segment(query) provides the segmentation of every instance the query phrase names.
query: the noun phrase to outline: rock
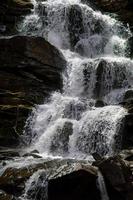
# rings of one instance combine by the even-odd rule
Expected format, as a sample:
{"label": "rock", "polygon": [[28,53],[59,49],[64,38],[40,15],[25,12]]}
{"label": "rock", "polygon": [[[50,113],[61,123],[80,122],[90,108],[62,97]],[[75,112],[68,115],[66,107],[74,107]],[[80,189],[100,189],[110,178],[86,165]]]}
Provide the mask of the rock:
{"label": "rock", "polygon": [[95,107],[104,107],[106,104],[101,100],[97,100],[95,104]]}
{"label": "rock", "polygon": [[133,36],[129,38],[127,42],[127,46],[126,53],[128,57],[133,58]]}
{"label": "rock", "polygon": [[34,7],[32,2],[30,1],[32,0],[2,0],[0,6],[0,33],[3,34],[12,34],[16,32],[17,32],[16,23],[17,23],[21,20],[24,15],[31,13],[31,11],[33,8]]}
{"label": "rock", "polygon": [[132,179],[132,175],[129,164],[117,156],[118,157],[114,157],[103,160],[100,162],[99,163],[97,162],[96,166],[98,166],[102,173],[105,179],[106,184],[110,200],[126,200],[128,195],[131,191],[133,191]]}
{"label": "rock", "polygon": [[129,161],[133,161],[133,149],[128,149],[130,150],[123,150],[118,154],[120,155],[122,159]]}
{"label": "rock", "polygon": [[13,159],[15,157],[19,157],[19,149],[15,150],[17,149],[9,149],[5,148],[7,149],[1,149],[0,152],[0,160],[1,160],[4,161],[2,160]]}
{"label": "rock", "polygon": [[122,133],[122,149],[131,148],[133,147],[133,133],[132,135],[133,127],[133,113],[126,115],[124,121],[124,125]]}
{"label": "rock", "polygon": [[121,133],[122,139],[122,149],[128,149],[133,147],[133,136],[132,132],[133,128],[133,94],[132,90],[128,90],[125,94],[124,98],[124,102],[122,102],[122,106],[124,106],[127,110],[128,114],[125,117],[123,123],[123,128]]}
{"label": "rock", "polygon": [[130,89],[126,91],[124,97],[123,101],[127,102],[133,99],[133,90],[130,90]]}
{"label": "rock", "polygon": [[73,50],[76,44],[80,39],[80,35],[84,33],[85,31],[83,26],[82,11],[79,5],[71,5],[69,8],[68,17],[68,21],[69,21],[68,25],[68,29],[70,38],[71,49]]}
{"label": "rock", "polygon": [[94,0],[95,3],[104,10],[110,12],[115,12],[120,10],[124,8],[128,5],[128,0],[116,0],[118,1],[114,0]]}
{"label": "rock", "polygon": [[[132,30],[133,20],[133,11],[132,13],[133,8],[133,4],[132,0],[93,0],[95,1],[91,1],[96,7],[97,9],[101,9],[101,11],[110,12],[117,14],[118,18],[127,24],[128,23],[131,27]],[[90,2],[89,0],[88,3]],[[86,1],[87,3],[87,0]]]}
{"label": "rock", "polygon": [[52,140],[50,149],[52,153],[52,154],[60,156],[58,155],[61,155],[68,154],[69,144],[69,138],[73,133],[73,125],[72,123],[68,121],[68,122],[66,121],[63,126],[64,127],[58,127],[56,131],[56,135],[55,133],[54,136]]}
{"label": "rock", "polygon": [[64,69],[66,63],[64,59],[62,54],[53,46],[42,38],[38,37],[15,36],[15,37],[0,39],[0,145],[5,146],[17,145],[19,136],[22,132],[28,115],[31,111],[34,105],[42,103],[50,95],[52,91],[61,90],[62,86],[62,72]]}
{"label": "rock", "polygon": [[[99,200],[99,191],[96,186],[96,183],[98,171],[96,167],[90,165],[85,161],[65,160],[54,159],[56,160],[45,160],[41,159],[38,161],[32,158],[32,164],[29,159],[29,163],[21,160],[20,167],[18,167],[17,159],[14,163],[14,167],[11,167],[5,166],[3,172],[0,177],[0,188],[12,195],[19,197],[23,194],[23,190],[27,180],[29,179],[29,184],[32,184],[27,189],[26,195],[33,198],[35,194],[39,197],[42,193],[44,195],[43,190],[46,186],[48,180],[48,199],[74,199],[72,200],[81,199],[79,200],[86,199],[90,198],[93,200]],[[38,195],[38,191],[40,191]],[[11,166],[11,162],[10,165]]]}
{"label": "rock", "polygon": [[97,179],[95,175],[81,168],[77,171],[75,171],[69,174],[49,181],[48,190],[48,199],[53,200],[55,199],[62,200],[84,200],[92,199],[90,200],[96,200],[100,199],[100,193],[96,186],[96,179]]}
{"label": "rock", "polygon": [[13,196],[5,193],[4,191],[0,190],[0,200],[13,200]]}
{"label": "rock", "polygon": [[[84,77],[84,93],[89,96],[90,91],[90,89],[93,96],[97,101],[97,99],[101,101],[103,97],[107,96],[109,93],[114,91],[118,89],[122,89],[123,87],[132,88],[132,84],[130,80],[132,80],[133,78],[132,73],[131,75],[127,75],[129,70],[128,65],[131,65],[131,69],[132,67],[132,63],[115,61],[116,60],[109,62],[111,61],[107,58],[98,58],[97,60],[96,58],[94,64],[90,63],[84,65],[83,73]],[[96,76],[95,77],[92,82],[91,78],[92,76]]]}
{"label": "rock", "polygon": [[33,156],[31,157],[35,158],[42,158],[42,156],[40,156],[38,151],[36,150],[34,150],[30,152],[24,154],[23,157]]}

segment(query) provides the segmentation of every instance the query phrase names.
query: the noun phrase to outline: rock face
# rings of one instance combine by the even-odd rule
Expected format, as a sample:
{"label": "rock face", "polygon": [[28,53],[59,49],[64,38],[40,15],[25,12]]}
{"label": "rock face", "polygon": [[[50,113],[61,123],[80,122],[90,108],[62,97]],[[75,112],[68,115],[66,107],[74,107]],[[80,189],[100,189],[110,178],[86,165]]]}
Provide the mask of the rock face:
{"label": "rock face", "polygon": [[0,9],[0,34],[11,34],[16,32],[17,30],[16,24],[22,19],[24,15],[31,13],[31,11],[33,8],[34,7],[31,1],[32,0],[1,0]]}
{"label": "rock face", "polygon": [[25,15],[31,13],[31,11],[33,8],[34,7],[30,0],[2,0],[0,7],[0,34],[12,34],[17,32],[17,26],[16,26],[19,21],[22,20]]}
{"label": "rock face", "polygon": [[65,66],[65,61],[61,53],[57,49],[42,38],[21,36],[18,36],[5,39],[0,39],[0,102],[0,145],[11,145],[17,142],[16,141],[17,135],[21,133],[23,128],[24,124],[29,112],[35,104],[39,104],[43,102],[49,95],[52,91],[59,90],[62,88],[62,78],[61,74]]}
{"label": "rock face", "polygon": [[132,148],[133,146],[133,133],[132,135],[133,129],[133,98],[130,97],[132,96],[133,94],[131,91],[128,94],[128,95],[126,93],[125,98],[126,96],[126,95],[129,96],[130,98],[126,101],[123,103],[125,107],[126,109],[127,107],[128,113],[125,117],[125,121],[123,131],[121,132],[123,132],[122,136],[123,134],[122,143],[122,148]]}
{"label": "rock face", "polygon": [[13,196],[6,194],[4,191],[0,190],[0,199],[3,200],[13,200]]}
{"label": "rock face", "polygon": [[79,40],[80,39],[80,35],[84,33],[85,31],[83,25],[82,12],[80,6],[76,5],[72,5],[69,10],[68,19],[69,23],[68,24],[69,38],[70,36],[71,49],[73,50],[74,47]]}
{"label": "rock face", "polygon": [[102,161],[102,160],[96,164],[99,168],[104,176],[110,200],[131,200],[131,197],[130,199],[133,190],[133,186],[132,184],[133,178],[131,168],[130,170],[131,163],[124,160],[119,156],[115,157],[114,157],[106,159]]}

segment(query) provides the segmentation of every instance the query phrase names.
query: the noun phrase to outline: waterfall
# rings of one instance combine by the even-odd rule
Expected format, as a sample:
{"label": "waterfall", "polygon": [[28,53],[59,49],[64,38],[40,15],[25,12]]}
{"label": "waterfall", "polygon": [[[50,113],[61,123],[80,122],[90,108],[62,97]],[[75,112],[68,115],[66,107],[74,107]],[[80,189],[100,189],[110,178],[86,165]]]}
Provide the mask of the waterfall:
{"label": "waterfall", "polygon": [[[62,93],[56,92],[52,93],[50,101],[36,107],[27,121],[25,130],[30,130],[24,132],[25,141],[30,144],[30,149],[37,149],[40,153],[46,157],[50,155],[77,158],[88,158],[92,153],[96,152],[103,156],[112,155],[121,148],[121,140],[120,132],[124,118],[127,113],[125,109],[119,105],[128,89],[133,87],[133,61],[125,57],[126,51],[126,43],[131,34],[129,29],[124,27],[122,23],[109,16],[93,10],[89,5],[84,4],[79,0],[48,0],[46,1],[39,1],[35,3],[35,8],[33,13],[25,18],[19,29],[23,34],[29,35],[42,36],[63,52],[67,62],[67,67],[63,75],[64,85]],[[114,139],[117,137],[117,141]]]}

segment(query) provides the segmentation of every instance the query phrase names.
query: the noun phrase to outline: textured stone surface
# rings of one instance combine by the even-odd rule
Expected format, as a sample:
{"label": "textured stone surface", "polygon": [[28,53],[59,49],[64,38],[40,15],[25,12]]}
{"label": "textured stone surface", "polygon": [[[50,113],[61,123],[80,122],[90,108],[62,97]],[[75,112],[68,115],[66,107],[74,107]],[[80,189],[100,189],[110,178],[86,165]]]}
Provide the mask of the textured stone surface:
{"label": "textured stone surface", "polygon": [[33,8],[34,7],[31,1],[32,0],[1,0],[0,5],[0,34],[11,34],[16,32],[17,31],[16,26],[19,20],[21,20],[21,18],[27,14],[31,13],[31,11]]}
{"label": "textured stone surface", "polygon": [[61,74],[65,66],[65,61],[62,54],[53,46],[42,38],[21,36],[11,37],[13,38],[4,39],[0,39],[0,145],[10,145],[15,144],[18,139],[18,135],[21,133],[25,123],[26,118],[34,105],[42,103],[49,95],[52,91],[57,90],[61,90],[62,86],[62,78]]}

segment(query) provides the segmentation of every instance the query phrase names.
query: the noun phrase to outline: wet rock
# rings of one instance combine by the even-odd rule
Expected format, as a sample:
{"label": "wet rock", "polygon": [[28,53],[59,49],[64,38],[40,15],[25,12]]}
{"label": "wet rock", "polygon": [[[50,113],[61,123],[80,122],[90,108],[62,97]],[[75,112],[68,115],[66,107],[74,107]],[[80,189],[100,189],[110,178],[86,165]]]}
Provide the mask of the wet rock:
{"label": "wet rock", "polygon": [[119,155],[120,155],[122,159],[129,161],[133,161],[133,149],[128,149],[130,150],[125,150],[121,151]]}
{"label": "wet rock", "polygon": [[132,29],[133,21],[133,14],[132,9],[133,11],[133,5],[132,0],[94,0],[93,3],[98,9],[101,9],[101,11],[116,13],[119,19],[126,23],[129,23]]}
{"label": "wet rock", "polygon": [[92,199],[90,200],[96,200],[100,199],[100,193],[96,186],[96,176],[93,174],[92,174],[86,170],[84,170],[81,168],[80,170],[76,171],[64,176],[49,181],[48,188],[48,199],[52,200],[56,199],[61,200],[84,200]]}
{"label": "wet rock", "polygon": [[110,200],[114,200],[116,199],[123,200],[127,199],[128,194],[133,190],[132,179],[132,175],[129,164],[123,160],[119,157],[115,157],[106,159],[105,160],[98,163],[97,164],[97,165],[101,171],[105,179]]}
{"label": "wet rock", "polygon": [[94,1],[99,7],[103,7],[101,8],[103,9],[110,12],[114,12],[115,10],[115,12],[120,10],[124,8],[128,5],[128,0],[116,0],[118,1],[114,0],[94,0]]}
{"label": "wet rock", "polygon": [[34,7],[32,2],[30,1],[32,0],[2,0],[0,6],[0,34],[12,34],[16,32],[17,32],[17,28],[16,24],[21,20],[24,15],[31,13],[31,11],[33,8]]}
{"label": "wet rock", "polygon": [[0,190],[0,200],[13,200],[13,196],[5,193],[4,191]]}
{"label": "wet rock", "polygon": [[23,157],[33,156],[31,157],[35,158],[42,158],[42,156],[40,156],[38,151],[36,150],[34,150],[30,152],[24,154]]}
{"label": "wet rock", "polygon": [[65,65],[65,61],[61,53],[53,46],[42,38],[36,37],[17,36],[9,38],[0,39],[0,145],[5,146],[5,145],[9,146],[17,144],[19,136],[22,132],[24,125],[28,115],[31,112],[33,105],[42,103],[49,96],[52,91],[57,90],[61,90],[62,86],[62,78],[61,74],[64,69]]}
{"label": "wet rock", "polygon": [[124,81],[126,86],[127,84],[127,87],[131,87],[130,83],[128,79],[127,74],[128,69],[125,64],[121,64],[116,62],[115,61],[111,63],[108,60],[100,59],[96,71],[96,82],[94,90],[94,97],[96,98],[100,98],[106,95],[111,91],[117,89],[119,89],[123,87],[123,86]]}
{"label": "wet rock", "polygon": [[[30,197],[35,195],[40,195],[37,197],[40,197],[42,189],[46,185],[46,181],[48,181],[48,199],[55,199],[54,197],[58,197],[57,199],[62,199],[60,198],[67,199],[83,199],[84,195],[86,200],[90,196],[91,199],[98,200],[99,196],[99,191],[96,186],[97,172],[97,168],[90,165],[85,161],[63,160],[55,159],[57,160],[42,160],[44,159],[36,160],[35,159],[30,162],[26,164],[25,160],[20,163],[20,167],[18,167],[17,160],[13,162],[14,167],[5,166],[3,172],[0,177],[0,188],[4,190],[8,193],[18,197],[22,195],[27,180],[31,177],[31,181],[28,183],[31,183],[31,187],[27,188],[27,195]],[[34,174],[33,178],[31,176]],[[42,186],[39,188],[37,187]]]}
{"label": "wet rock", "polygon": [[18,150],[14,149],[0,149],[0,160],[4,161],[2,160],[13,159],[15,157],[19,157],[19,150],[17,149]]}
{"label": "wet rock", "polygon": [[132,135],[133,127],[133,113],[126,115],[125,118],[124,127],[122,133],[122,149],[131,148],[133,147],[133,133]]}
{"label": "wet rock", "polygon": [[95,104],[95,107],[104,107],[106,104],[101,100],[97,100]]}
{"label": "wet rock", "polygon": [[60,166],[55,172],[54,170],[49,172],[44,170],[34,173],[32,177],[31,176],[28,182],[29,184],[26,191],[23,196],[28,199],[30,200],[35,199],[35,198],[39,200],[44,199],[50,199],[48,200],[57,199],[61,200],[59,199],[71,200],[71,199],[75,200],[79,200],[86,199],[90,198],[94,200],[96,199],[96,200],[100,197],[99,192],[99,191],[96,186],[97,173],[97,169],[88,165],[88,166],[81,165],[80,163],[76,164],[73,165],[75,165],[75,169],[69,164],[68,164],[64,166]]}
{"label": "wet rock", "polygon": [[81,9],[79,5],[71,5],[69,8],[68,17],[68,21],[69,21],[68,25],[68,29],[70,38],[70,42],[72,50],[73,50],[76,44],[80,39],[81,33],[82,35],[85,31],[84,30],[83,24],[82,13]]}
{"label": "wet rock", "polygon": [[129,90],[131,89],[127,90],[124,96],[124,97],[123,101],[127,102],[133,99],[133,90]]}
{"label": "wet rock", "polygon": [[133,37],[130,37],[127,42],[127,50],[126,48],[127,56],[129,56],[131,58],[133,58]]}
{"label": "wet rock", "polygon": [[60,155],[66,154],[68,153],[69,143],[69,137],[72,135],[73,131],[73,124],[70,122],[65,122],[63,126],[64,127],[61,127],[57,128],[57,129],[56,133],[57,132],[54,136],[52,140],[51,146],[50,150],[51,149],[52,154],[58,155],[62,154]]}

